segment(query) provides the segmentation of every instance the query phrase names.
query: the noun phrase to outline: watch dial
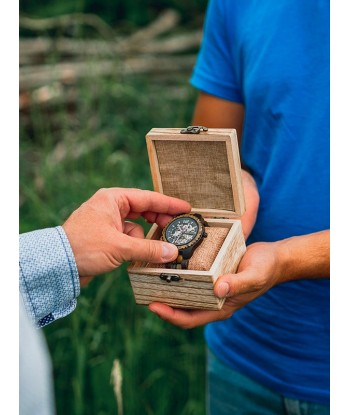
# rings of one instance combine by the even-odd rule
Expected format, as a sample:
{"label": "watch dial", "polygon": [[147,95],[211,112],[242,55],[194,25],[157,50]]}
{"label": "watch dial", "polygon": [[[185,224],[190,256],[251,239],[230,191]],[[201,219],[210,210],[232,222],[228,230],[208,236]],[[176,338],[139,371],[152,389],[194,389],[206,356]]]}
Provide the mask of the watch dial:
{"label": "watch dial", "polygon": [[188,244],[195,239],[199,230],[198,223],[194,219],[190,218],[182,217],[184,218],[178,218],[173,221],[168,227],[165,234],[167,241],[174,244],[178,246]]}

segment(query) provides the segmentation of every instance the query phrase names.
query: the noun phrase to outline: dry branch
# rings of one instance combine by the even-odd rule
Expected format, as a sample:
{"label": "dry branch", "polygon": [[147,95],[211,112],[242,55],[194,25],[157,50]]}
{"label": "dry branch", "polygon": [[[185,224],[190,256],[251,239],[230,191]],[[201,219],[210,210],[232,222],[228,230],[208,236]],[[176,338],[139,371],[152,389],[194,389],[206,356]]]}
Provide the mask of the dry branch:
{"label": "dry branch", "polygon": [[136,74],[147,74],[170,73],[185,71],[189,71],[194,65],[195,59],[195,55],[187,55],[185,56],[155,57],[151,56],[130,58],[119,62],[111,60],[99,61],[94,63],[92,62],[60,63],[55,65],[50,65],[30,66],[21,68],[19,74],[20,86],[20,90],[26,90],[36,88],[56,82],[61,82],[67,84],[72,83],[80,79],[99,76],[113,76],[115,77]]}
{"label": "dry branch", "polygon": [[[166,37],[158,39],[159,35],[172,31],[178,24],[180,17],[176,11],[168,10],[159,15],[157,19],[146,27],[125,38],[117,38],[112,28],[97,16],[86,14],[75,14],[46,19],[32,19],[25,17],[20,17],[20,26],[37,31],[45,31],[59,27],[66,27],[73,24],[83,24],[92,26],[102,35],[104,39],[74,39],[62,37],[58,38],[41,37],[34,39],[20,39],[19,45],[20,67],[19,75],[20,91],[20,109],[24,109],[35,103],[43,104],[51,102],[73,102],[78,98],[76,93],[67,94],[65,85],[73,84],[79,80],[99,77],[110,76],[116,79],[133,74],[157,75],[158,79],[164,79],[177,74],[188,74],[195,63],[195,54],[183,55],[199,47],[203,32],[199,30],[184,34],[170,34]],[[70,92],[77,89],[68,88]],[[55,60],[59,62],[47,64]]]}
{"label": "dry branch", "polygon": [[152,53],[159,54],[157,53],[169,54],[183,52],[193,49],[198,49],[200,45],[202,37],[202,30],[198,30],[192,32],[188,34],[177,35],[164,39],[160,40],[156,40],[145,45],[140,48],[140,52],[145,53]]}
{"label": "dry branch", "polygon": [[167,10],[159,15],[157,19],[146,27],[141,29],[137,31],[132,35],[124,41],[120,42],[119,46],[121,51],[126,52],[132,52],[133,50],[137,50],[140,46],[145,44],[159,35],[167,32],[176,27],[180,19],[179,13],[173,10]]}
{"label": "dry branch", "polygon": [[[116,35],[113,29],[102,19],[96,15],[92,14],[77,13],[42,19],[33,19],[28,17],[22,16],[19,17],[19,26],[22,28],[29,29],[35,31],[46,31],[52,29],[65,27],[78,24],[91,26],[96,30],[106,39],[115,39]],[[159,35],[167,32],[175,27],[180,19],[179,13],[173,10],[166,10],[158,16],[156,20],[144,28],[140,29],[130,36],[120,42],[119,50],[129,51],[141,44],[145,44]]]}
{"label": "dry branch", "polygon": [[[36,39],[21,39],[19,43],[20,61],[21,65],[31,64],[42,57],[54,52],[61,56],[78,58],[87,57],[122,57],[125,52],[124,45],[122,48],[118,42],[98,40],[81,40],[62,38],[54,40],[47,38],[38,38]],[[175,35],[159,40],[154,40],[145,44],[135,45],[133,53],[168,54],[185,52],[192,49],[199,47],[202,36],[202,31],[198,30],[187,34]]]}
{"label": "dry branch", "polygon": [[28,17],[22,16],[19,17],[19,27],[35,31],[46,31],[52,29],[65,27],[78,24],[91,26],[101,34],[105,39],[110,39],[115,37],[115,33],[113,29],[101,18],[94,14],[74,13],[76,14],[63,15],[50,18],[42,19],[33,19]]}

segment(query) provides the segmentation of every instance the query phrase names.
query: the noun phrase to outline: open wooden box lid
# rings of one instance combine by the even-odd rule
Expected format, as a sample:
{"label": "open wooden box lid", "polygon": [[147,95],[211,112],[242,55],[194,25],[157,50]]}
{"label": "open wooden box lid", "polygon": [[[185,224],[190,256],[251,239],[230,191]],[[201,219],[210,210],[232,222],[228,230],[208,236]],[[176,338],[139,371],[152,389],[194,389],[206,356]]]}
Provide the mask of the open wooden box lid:
{"label": "open wooden box lid", "polygon": [[182,133],[180,128],[154,128],[146,135],[146,139],[154,190],[161,193],[186,200],[191,204],[192,210],[201,214],[205,217],[214,217],[231,218],[240,217],[245,211],[245,204],[241,173],[241,167],[236,133],[235,129],[209,129],[198,134]]}

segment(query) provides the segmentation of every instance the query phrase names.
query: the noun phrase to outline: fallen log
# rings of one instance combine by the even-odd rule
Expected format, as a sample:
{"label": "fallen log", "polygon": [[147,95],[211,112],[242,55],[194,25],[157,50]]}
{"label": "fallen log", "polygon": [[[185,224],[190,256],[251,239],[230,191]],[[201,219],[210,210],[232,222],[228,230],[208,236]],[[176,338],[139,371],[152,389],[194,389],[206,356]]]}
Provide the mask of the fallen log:
{"label": "fallen log", "polygon": [[[116,41],[92,40],[84,40],[61,38],[55,40],[48,38],[39,38],[35,39],[20,39],[19,44],[19,49],[20,65],[28,65],[41,59],[42,60],[49,55],[55,53],[62,58],[67,57],[73,57],[77,59],[84,57],[96,57],[101,58],[121,57],[125,54],[131,54],[131,50],[125,53],[125,42],[123,47],[120,46],[120,42]],[[159,40],[154,40],[145,44],[140,44],[133,49],[133,53],[167,54],[182,53],[194,49],[198,49],[202,36],[202,31],[198,30],[185,34],[175,35]]]}
{"label": "fallen log", "polygon": [[20,68],[19,77],[20,91],[29,90],[57,82],[65,84],[70,84],[85,78],[92,78],[100,76],[114,76],[116,79],[121,76],[137,74],[158,74],[182,72],[189,72],[195,63],[196,55],[185,55],[183,56],[170,56],[164,57],[146,56],[134,57],[119,61],[117,60],[108,60],[92,62],[59,63],[50,65],[28,66]]}
{"label": "fallen log", "polygon": [[46,31],[52,29],[66,27],[79,24],[82,25],[87,25],[92,27],[103,37],[107,39],[115,38],[116,35],[114,31],[105,21],[95,14],[73,13],[74,14],[63,15],[42,19],[34,19],[29,17],[23,16],[19,16],[19,27],[22,28],[27,29],[38,32],[42,31]]}

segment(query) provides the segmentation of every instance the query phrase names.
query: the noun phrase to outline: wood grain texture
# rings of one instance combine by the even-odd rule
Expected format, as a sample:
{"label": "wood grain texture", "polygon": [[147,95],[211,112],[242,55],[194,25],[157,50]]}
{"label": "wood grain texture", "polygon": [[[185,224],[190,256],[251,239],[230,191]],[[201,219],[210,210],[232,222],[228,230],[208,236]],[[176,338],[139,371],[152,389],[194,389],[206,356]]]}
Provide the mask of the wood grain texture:
{"label": "wood grain texture", "polygon": [[148,305],[152,302],[161,302],[170,306],[174,308],[195,309],[216,310],[220,310],[225,300],[220,300],[218,304],[210,304],[199,302],[194,301],[189,304],[188,302],[179,300],[173,301],[171,299],[167,299],[156,297],[144,297],[140,296],[135,299],[136,303],[142,305]]}
{"label": "wood grain texture", "polygon": [[207,304],[218,304],[218,299],[211,292],[211,295],[201,290],[196,289],[178,290],[174,286],[170,286],[172,284],[177,284],[175,283],[170,283],[168,288],[165,286],[163,290],[158,287],[154,290],[150,289],[140,288],[133,286],[133,289],[135,296],[140,295],[146,297],[157,297],[162,298],[165,300],[178,300],[185,301],[188,305],[192,302],[201,302]]}
{"label": "wood grain texture", "polygon": [[150,278],[149,274],[148,276],[143,276],[135,274],[132,278],[132,283],[133,287],[139,288],[150,289],[156,289],[163,286],[165,290],[174,291],[185,292],[188,288],[192,288],[197,290],[201,290],[201,292],[209,291],[209,294],[212,294],[212,290],[213,286],[211,282],[207,282],[188,280],[183,279],[177,282],[173,282],[169,283],[159,278]]}
{"label": "wood grain texture", "polygon": [[154,190],[160,193],[164,193],[163,190],[162,182],[160,173],[159,169],[159,165],[157,161],[157,155],[154,143],[154,141],[150,139],[146,140],[148,155],[153,185]]}
{"label": "wood grain texture", "polygon": [[226,147],[228,156],[229,168],[230,173],[233,192],[233,197],[235,204],[235,211],[238,217],[242,216],[245,211],[245,202],[243,184],[241,174],[241,166],[239,154],[239,150],[237,137],[236,130],[233,130],[232,134],[234,138],[226,142]]}
{"label": "wood grain texture", "polygon": [[213,276],[213,283],[215,283],[218,277],[225,274],[230,273],[235,273],[240,261],[246,250],[246,248],[241,222],[237,220],[233,225],[228,235],[222,248],[219,252],[217,257],[210,271],[212,272]]}

